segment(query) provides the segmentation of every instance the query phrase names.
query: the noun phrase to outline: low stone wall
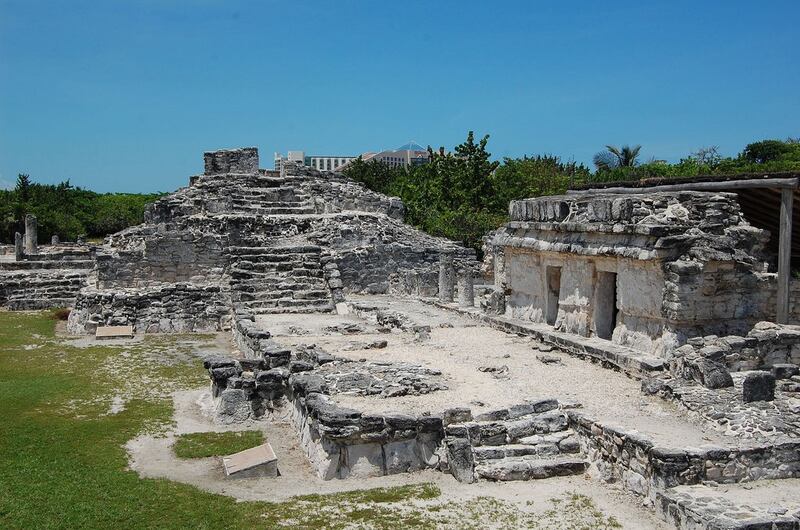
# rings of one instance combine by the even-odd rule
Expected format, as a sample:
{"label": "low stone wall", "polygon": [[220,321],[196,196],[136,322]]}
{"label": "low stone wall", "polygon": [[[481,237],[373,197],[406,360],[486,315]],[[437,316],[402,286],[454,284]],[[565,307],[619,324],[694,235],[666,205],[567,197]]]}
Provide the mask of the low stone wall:
{"label": "low stone wall", "polygon": [[332,356],[312,346],[298,348],[294,353],[270,339],[269,332],[255,328],[253,316],[237,311],[232,327],[234,343],[245,358],[237,360],[225,358],[206,360],[212,382],[213,394],[217,400],[217,411],[224,423],[262,417],[270,410],[288,405],[291,419],[299,433],[302,448],[319,476],[324,479],[379,476],[439,466],[439,457],[436,453],[444,436],[442,417],[434,415],[371,414],[339,406],[326,394],[329,390],[325,378],[313,370],[334,360]]}
{"label": "low stone wall", "polygon": [[86,286],[88,276],[90,271],[86,269],[57,269],[41,267],[31,267],[20,270],[0,270],[0,306],[13,310],[34,310],[61,307],[69,307],[73,305],[80,290]]}
{"label": "low stone wall", "polygon": [[653,441],[635,431],[627,431],[593,420],[583,413],[572,410],[568,412],[570,424],[578,436],[583,450],[593,462],[604,479],[610,482],[619,482],[623,488],[639,496],[655,499],[657,493],[678,485],[698,484],[704,481],[712,481],[720,483],[734,483],[765,479],[800,478],[800,441],[740,448],[707,446],[695,449],[675,449],[657,446]]}
{"label": "low stone wall", "polygon": [[226,327],[230,318],[230,305],[227,294],[218,286],[200,286],[188,283],[179,283],[140,289],[92,290],[88,288],[80,293],[68,321],[67,328],[70,333],[93,333],[98,326],[123,325],[133,325],[135,332],[158,333],[187,332],[205,332],[220,331]]}
{"label": "low stone wall", "polygon": [[800,326],[782,325],[771,322],[759,322],[744,336],[733,335],[720,337],[712,335],[690,339],[687,345],[680,348],[675,352],[677,356],[689,356],[693,354],[722,363],[732,372],[754,370],[769,369],[778,364],[791,364],[800,365]]}
{"label": "low stone wall", "polygon": [[238,350],[243,354],[245,358],[252,359],[261,358],[266,348],[264,342],[268,340],[271,336],[268,331],[258,329],[254,324],[254,317],[250,315],[236,314],[234,318],[234,322],[231,328],[232,332],[233,341]]}
{"label": "low stone wall", "polygon": [[655,502],[655,509],[659,516],[679,530],[750,530],[763,529],[800,530],[800,498],[786,505],[764,504],[767,499],[761,499],[761,507],[747,505],[725,497],[725,491],[721,492],[712,487],[695,485],[678,487],[666,492],[658,492]]}
{"label": "low stone wall", "polygon": [[437,467],[439,463],[438,449],[444,436],[441,416],[415,416],[403,414],[371,414],[338,406],[322,393],[310,392],[296,379],[292,384],[293,391],[291,399],[292,421],[300,433],[302,447],[318,475],[324,479],[380,476]]}

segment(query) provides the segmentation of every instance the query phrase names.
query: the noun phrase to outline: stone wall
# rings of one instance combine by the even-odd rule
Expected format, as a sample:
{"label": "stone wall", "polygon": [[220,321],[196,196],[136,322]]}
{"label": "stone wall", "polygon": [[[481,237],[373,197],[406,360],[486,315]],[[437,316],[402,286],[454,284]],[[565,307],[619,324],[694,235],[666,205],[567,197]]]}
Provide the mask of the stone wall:
{"label": "stone wall", "polygon": [[745,334],[757,321],[774,316],[775,274],[765,272],[767,256],[763,253],[769,233],[750,226],[742,216],[735,194],[683,192],[634,195],[564,196],[511,202],[510,209],[511,222],[496,233],[491,245],[504,251],[494,253],[495,289],[505,295],[506,316],[551,324],[559,331],[609,339],[618,344],[668,358],[673,350],[693,337],[714,334]]}
{"label": "stone wall", "polygon": [[301,444],[312,466],[321,478],[327,479],[355,477],[360,478],[394,474],[437,467],[439,463],[438,449],[444,436],[441,416],[415,416],[404,414],[370,414],[337,406],[325,395],[313,392],[303,394],[295,382],[295,392],[291,399],[292,407],[292,419],[300,434]]}
{"label": "stone wall", "polygon": [[[93,323],[146,317],[145,329],[184,329],[188,324],[153,326],[154,314],[173,306],[172,294],[164,289],[168,285],[187,284],[192,293],[204,293],[207,286],[215,289],[207,301],[208,307],[216,307],[217,300],[231,301],[256,313],[330,311],[347,293],[400,291],[430,294],[437,284],[433,280],[440,253],[447,252],[464,262],[475,263],[475,253],[450,241],[425,234],[401,222],[404,210],[401,200],[375,193],[341,175],[288,164],[282,174],[258,170],[255,148],[205,153],[206,174],[191,178],[191,185],[159,199],[145,211],[145,223],[108,237],[98,252],[97,269],[72,321],[72,329],[92,328]],[[140,288],[144,300],[150,301],[151,313],[139,309],[119,315],[113,307],[98,307],[97,303],[122,303],[108,296],[114,290],[124,299]],[[303,256],[287,259],[294,249],[308,249]],[[155,297],[160,292],[167,297],[161,304]],[[177,322],[186,322],[186,316],[179,315]],[[166,323],[174,317],[162,314]],[[190,322],[189,327],[204,327]]]}
{"label": "stone wall", "polygon": [[185,283],[179,283],[140,289],[84,290],[78,298],[69,317],[67,328],[70,333],[93,333],[98,326],[133,325],[135,332],[142,333],[205,332],[217,331],[226,327],[230,317],[230,303],[222,289],[214,285],[201,286]]}
{"label": "stone wall", "polygon": [[334,361],[333,357],[312,346],[291,351],[270,339],[270,333],[254,327],[252,315],[237,312],[232,328],[235,343],[246,358],[237,360],[221,358],[205,361],[212,380],[221,421],[226,422],[263,417],[269,409],[288,406],[293,423],[298,431],[302,448],[319,476],[326,480],[337,478],[381,476],[439,466],[439,456],[435,453],[444,436],[442,417],[436,415],[372,414],[339,406],[331,396],[326,379],[320,373],[320,367]]}
{"label": "stone wall", "polygon": [[51,308],[71,307],[81,289],[85,287],[94,265],[92,250],[84,246],[63,245],[53,246],[39,246],[39,253],[35,255],[25,255],[22,260],[0,260],[0,306],[12,310],[31,310]]}
{"label": "stone wall", "polygon": [[658,446],[651,440],[635,431],[628,431],[601,423],[580,412],[568,411],[571,426],[580,438],[582,447],[605,480],[618,483],[627,490],[640,496],[655,499],[657,493],[678,485],[701,483],[706,480],[721,483],[734,483],[765,479],[800,478],[800,442],[795,441],[744,447],[727,447],[709,446],[693,449],[677,449]]}
{"label": "stone wall", "polygon": [[204,173],[207,175],[227,173],[254,173],[258,172],[259,166],[259,159],[257,147],[228,150],[221,150],[204,153]]}
{"label": "stone wall", "polygon": [[227,256],[223,250],[227,242],[225,238],[213,233],[185,230],[168,230],[145,227],[124,232],[110,237],[111,246],[102,248],[96,258],[97,287],[101,289],[120,287],[144,287],[155,284],[186,282],[218,282],[222,279],[227,261]]}
{"label": "stone wall", "polygon": [[778,364],[789,364],[800,365],[800,326],[790,325],[781,325],[766,321],[757,323],[751,330],[741,335],[718,336],[712,335],[690,339],[686,345],[675,352],[681,356],[694,355],[711,358],[716,362],[721,362],[732,372],[769,369]]}
{"label": "stone wall", "polygon": [[[533,252],[526,249],[509,248],[504,255],[506,283],[509,294],[506,301],[507,316],[538,322],[548,322],[548,309],[554,301],[557,305],[551,323],[556,330],[587,336],[597,336],[597,303],[600,298],[616,296],[617,317],[612,332],[613,342],[648,352],[661,352],[665,319],[662,314],[662,294],[664,287],[664,274],[658,261],[639,261],[628,258],[571,256],[553,252]],[[600,293],[599,275],[604,272],[616,273],[615,292]],[[552,290],[548,285],[548,269],[558,269],[560,273],[560,286],[557,299],[551,294]]]}
{"label": "stone wall", "polygon": [[459,265],[477,266],[474,251],[440,238],[436,238],[415,230],[410,230],[402,222],[382,216],[354,213],[316,219],[311,223],[308,233],[309,240],[328,248],[327,256],[338,265],[345,293],[385,293],[390,291],[411,294],[429,295],[436,292],[438,282],[439,256],[442,252],[453,254]]}

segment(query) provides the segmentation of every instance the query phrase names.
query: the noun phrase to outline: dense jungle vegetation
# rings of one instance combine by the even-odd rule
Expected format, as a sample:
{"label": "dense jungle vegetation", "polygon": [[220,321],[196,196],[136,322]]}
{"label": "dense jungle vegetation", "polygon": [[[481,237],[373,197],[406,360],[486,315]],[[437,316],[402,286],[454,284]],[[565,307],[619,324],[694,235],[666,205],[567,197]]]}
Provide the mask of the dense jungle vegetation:
{"label": "dense jungle vegetation", "polygon": [[749,144],[735,157],[723,157],[715,146],[701,148],[675,163],[652,159],[640,163],[640,146],[608,147],[594,156],[594,168],[552,155],[538,155],[492,161],[487,148],[488,134],[476,142],[473,132],[469,132],[466,141],[449,152],[428,148],[430,159],[428,164],[406,168],[391,168],[380,162],[357,160],[344,171],[350,177],[381,193],[401,197],[407,208],[406,221],[428,233],[453,239],[480,250],[482,235],[506,222],[509,200],[562,193],[571,185],[599,182],[749,173],[800,171],[800,139],[759,141]]}
{"label": "dense jungle vegetation", "polygon": [[[749,173],[800,171],[800,139],[764,140],[748,144],[735,157],[723,157],[715,146],[701,148],[675,163],[652,159],[642,162],[641,146],[608,146],[593,157],[594,168],[550,154],[493,160],[487,148],[488,134],[478,140],[470,131],[465,142],[450,151],[429,149],[430,163],[406,168],[392,168],[380,162],[357,160],[344,172],[350,177],[381,193],[401,197],[407,208],[407,222],[431,234],[446,237],[479,249],[482,235],[506,222],[509,200],[562,193],[571,185],[599,182]],[[47,242],[55,233],[64,241],[73,241],[80,235],[99,238],[142,222],[145,205],[163,194],[98,193],[72,186],[68,181],[55,185],[37,184],[27,175],[21,174],[12,190],[0,190],[0,243],[12,243],[15,231],[24,232],[24,216],[30,212],[38,217],[40,242]]]}
{"label": "dense jungle vegetation", "polygon": [[73,186],[67,181],[54,185],[34,183],[28,174],[20,174],[15,187],[9,190],[0,190],[0,243],[14,243],[14,232],[24,233],[24,218],[27,213],[37,215],[39,242],[49,242],[52,235],[58,235],[62,241],[75,241],[79,235],[95,238],[100,238],[128,227],[142,222],[145,204],[152,202],[163,194],[98,193]]}

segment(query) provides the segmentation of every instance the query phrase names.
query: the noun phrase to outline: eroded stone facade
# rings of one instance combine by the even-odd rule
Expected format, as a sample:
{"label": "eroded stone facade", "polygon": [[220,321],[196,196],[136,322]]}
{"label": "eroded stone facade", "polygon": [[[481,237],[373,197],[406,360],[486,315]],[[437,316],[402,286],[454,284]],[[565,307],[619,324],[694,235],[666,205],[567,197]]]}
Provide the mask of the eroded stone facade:
{"label": "eroded stone facade", "polygon": [[774,318],[776,275],[767,271],[769,258],[764,251],[769,233],[748,225],[733,193],[679,192],[626,195],[564,196],[513,201],[510,206],[511,221],[496,234],[492,243],[497,252],[494,265],[496,289],[505,295],[505,311],[508,316],[552,325],[555,329],[587,337],[599,337],[627,347],[666,358],[689,339],[696,336],[746,334],[756,322]]}
{"label": "eroded stone facade", "polygon": [[108,237],[97,250],[96,267],[85,288],[78,297],[67,327],[73,333],[90,332],[99,325],[133,325],[137,331],[161,332],[227,329],[234,307],[255,313],[329,311],[348,293],[435,293],[439,254],[451,254],[459,263],[475,263],[474,252],[443,239],[429,236],[402,223],[404,208],[401,200],[378,194],[343,176],[286,163],[282,174],[258,169],[258,150],[250,148],[205,153],[205,174],[190,178],[190,185],[156,201],[146,209],[144,223]]}

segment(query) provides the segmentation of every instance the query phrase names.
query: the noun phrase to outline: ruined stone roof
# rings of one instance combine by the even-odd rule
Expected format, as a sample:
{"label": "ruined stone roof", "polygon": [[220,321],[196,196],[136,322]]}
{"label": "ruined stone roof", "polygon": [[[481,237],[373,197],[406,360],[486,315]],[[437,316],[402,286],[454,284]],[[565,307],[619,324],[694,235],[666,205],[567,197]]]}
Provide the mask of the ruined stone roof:
{"label": "ruined stone roof", "polygon": [[769,237],[768,232],[751,226],[743,216],[736,194],[684,191],[638,194],[564,195],[512,201],[509,208],[510,222],[496,235],[495,244],[546,251],[565,252],[587,255],[616,255],[639,259],[670,259],[729,260],[753,264],[764,260],[763,249]]}

